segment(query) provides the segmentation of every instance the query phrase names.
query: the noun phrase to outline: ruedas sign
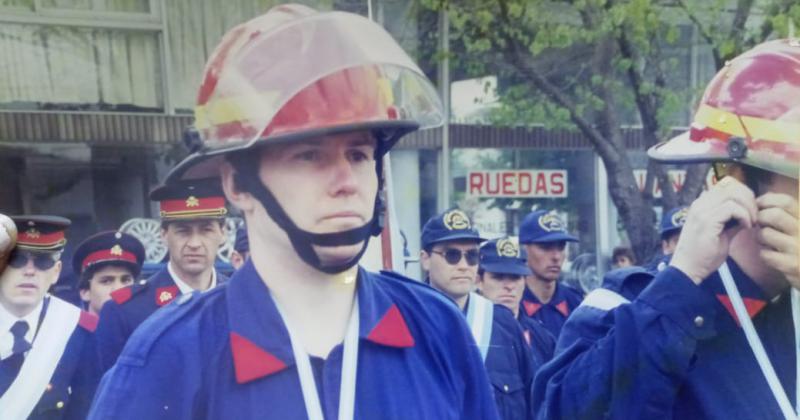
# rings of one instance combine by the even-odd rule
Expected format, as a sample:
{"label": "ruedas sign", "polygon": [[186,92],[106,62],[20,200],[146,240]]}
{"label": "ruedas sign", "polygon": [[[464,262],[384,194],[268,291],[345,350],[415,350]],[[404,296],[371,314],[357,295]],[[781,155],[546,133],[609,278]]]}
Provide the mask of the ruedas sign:
{"label": "ruedas sign", "polygon": [[472,197],[487,198],[563,198],[568,197],[567,182],[567,170],[486,170],[484,171],[470,171],[467,176],[467,194]]}

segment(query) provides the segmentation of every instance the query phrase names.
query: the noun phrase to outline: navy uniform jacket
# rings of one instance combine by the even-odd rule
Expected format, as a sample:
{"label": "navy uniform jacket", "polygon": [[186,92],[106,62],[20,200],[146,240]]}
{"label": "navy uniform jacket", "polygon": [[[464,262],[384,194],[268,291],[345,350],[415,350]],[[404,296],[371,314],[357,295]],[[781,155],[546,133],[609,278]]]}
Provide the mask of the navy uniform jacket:
{"label": "navy uniform jacket", "polygon": [[556,343],[555,337],[539,322],[520,313],[518,321],[523,331],[524,336],[531,349],[531,353],[534,361],[534,365],[537,369],[550,360],[553,356]]}
{"label": "navy uniform jacket", "polygon": [[[713,274],[698,287],[679,270],[669,267],[659,273],[645,289],[632,300],[609,289],[593,291],[565,325],[557,346],[555,358],[540,370],[535,380],[534,401],[539,404],[538,418],[611,418],[620,419],[659,418],[692,419],[708,418],[727,419],[776,419],[782,415],[739,325],[718,274]],[[755,326],[784,388],[793,404],[796,394],[794,337],[789,290],[767,303],[758,286],[728,258],[729,266]],[[637,273],[638,280],[619,284],[647,282],[646,276]],[[629,294],[640,286],[628,286]]]}
{"label": "navy uniform jacket", "polygon": [[[82,310],[78,323],[70,337],[47,387],[27,420],[84,420],[88,413],[100,374],[95,361],[94,333],[97,323],[97,317]],[[0,388],[5,389],[14,379],[0,369]]]}
{"label": "navy uniform jacket", "polygon": [[530,394],[534,374],[539,366],[534,364],[530,348],[525,341],[523,331],[510,310],[504,306],[495,304],[493,314],[491,335],[485,365],[492,386],[494,390],[495,400],[500,417],[505,420],[520,420],[532,418],[533,408],[530,404]]}
{"label": "navy uniform jacket", "polygon": [[541,324],[557,339],[561,329],[568,316],[578,307],[583,299],[583,295],[577,290],[560,282],[556,282],[556,291],[548,303],[543,304],[526,285],[520,308],[522,314],[537,321]]}
{"label": "navy uniform jacket", "polygon": [[[134,334],[115,365],[102,379],[89,419],[106,419],[304,419],[306,415],[299,379],[287,330],[266,287],[249,260],[225,285],[202,294],[186,295],[148,319]],[[463,317],[451,302],[422,284],[360,270],[357,288],[359,307],[359,344],[355,415],[359,419],[496,419],[497,415],[488,380],[477,348]],[[321,368],[320,398],[325,417],[335,418],[338,408],[343,348],[341,344],[333,348]]]}
{"label": "navy uniform jacket", "polygon": [[[155,311],[169,303],[181,294],[177,285],[172,279],[166,266],[145,281],[116,290],[111,295],[112,299],[103,305],[100,315],[100,321],[96,331],[97,349],[101,372],[105,372],[113,366],[128,339],[136,328]],[[225,277],[217,272],[217,284],[225,282]]]}

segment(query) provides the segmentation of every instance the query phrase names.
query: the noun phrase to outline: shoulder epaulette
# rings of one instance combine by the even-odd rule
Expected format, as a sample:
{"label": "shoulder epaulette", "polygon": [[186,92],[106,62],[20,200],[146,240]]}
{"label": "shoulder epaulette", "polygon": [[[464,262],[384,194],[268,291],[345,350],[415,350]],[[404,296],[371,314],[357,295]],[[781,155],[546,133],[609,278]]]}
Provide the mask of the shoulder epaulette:
{"label": "shoulder epaulette", "polygon": [[78,325],[86,330],[90,332],[94,332],[96,330],[99,320],[97,316],[91,313],[85,311],[81,311],[79,316]]}

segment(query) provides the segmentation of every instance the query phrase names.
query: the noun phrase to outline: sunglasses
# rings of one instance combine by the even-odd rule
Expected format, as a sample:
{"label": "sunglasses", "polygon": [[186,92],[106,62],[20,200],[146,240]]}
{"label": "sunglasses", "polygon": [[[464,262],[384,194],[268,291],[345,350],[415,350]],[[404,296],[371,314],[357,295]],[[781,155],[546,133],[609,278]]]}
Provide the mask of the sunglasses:
{"label": "sunglasses", "polygon": [[768,184],[770,176],[769,172],[760,169],[729,162],[716,162],[712,164],[715,178],[719,181],[728,176],[735,178],[746,185],[753,191],[756,196],[759,196],[763,189],[763,185]]}
{"label": "sunglasses", "polygon": [[14,268],[19,269],[23,268],[27,265],[29,261],[32,261],[35,268],[41,271],[46,271],[53,267],[59,259],[58,253],[34,253],[14,250],[9,257],[8,265]]}
{"label": "sunglasses", "polygon": [[449,248],[444,251],[445,252],[433,250],[430,252],[443,256],[446,262],[451,265],[455,265],[459,264],[463,256],[469,266],[474,266],[478,264],[479,260],[479,250],[474,250],[462,251],[458,249]]}

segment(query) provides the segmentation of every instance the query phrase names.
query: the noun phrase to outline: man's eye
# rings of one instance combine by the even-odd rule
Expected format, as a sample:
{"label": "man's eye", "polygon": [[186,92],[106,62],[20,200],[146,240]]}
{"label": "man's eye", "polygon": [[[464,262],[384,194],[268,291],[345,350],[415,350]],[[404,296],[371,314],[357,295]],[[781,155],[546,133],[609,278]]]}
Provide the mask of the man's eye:
{"label": "man's eye", "polygon": [[366,161],[371,159],[371,155],[361,150],[353,150],[349,152],[349,157],[352,162],[361,162]]}
{"label": "man's eye", "polygon": [[316,161],[320,158],[320,153],[315,150],[307,150],[298,153],[293,156],[295,160],[307,161],[311,162]]}

